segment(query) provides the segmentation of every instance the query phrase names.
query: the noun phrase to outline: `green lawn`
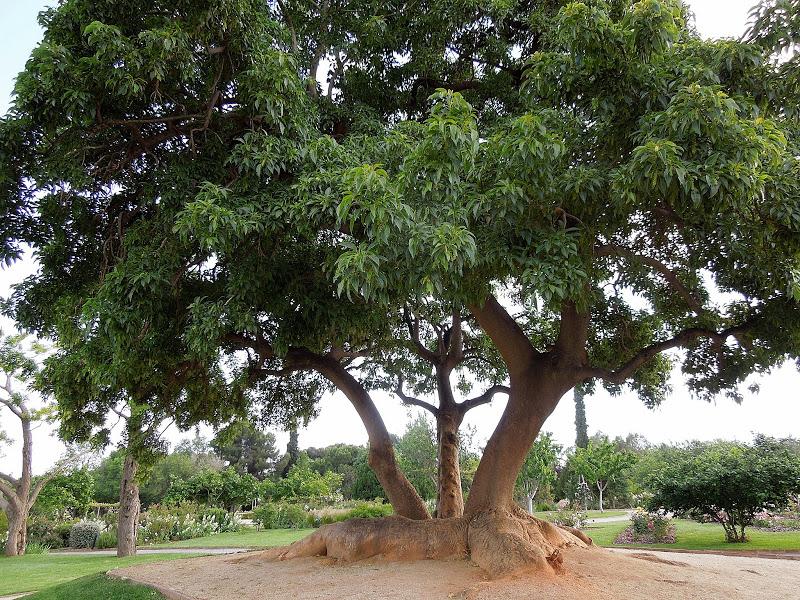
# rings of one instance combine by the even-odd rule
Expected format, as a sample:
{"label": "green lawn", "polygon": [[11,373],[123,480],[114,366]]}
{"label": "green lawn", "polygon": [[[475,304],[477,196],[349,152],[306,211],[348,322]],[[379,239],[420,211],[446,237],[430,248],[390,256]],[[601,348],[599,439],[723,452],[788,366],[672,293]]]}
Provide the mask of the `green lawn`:
{"label": "green lawn", "polygon": [[[674,524],[676,528],[676,543],[670,544],[634,545],[630,547],[660,548],[694,550],[771,550],[775,551],[790,550],[800,550],[800,532],[765,532],[752,529],[745,530],[750,541],[743,544],[733,544],[725,542],[724,531],[720,525],[712,524],[703,524],[688,520],[675,520]],[[606,523],[591,527],[587,527],[584,531],[591,536],[597,545],[612,547],[614,538],[628,526],[629,522],[622,522]]]}
{"label": "green lawn", "polygon": [[[601,512],[598,510],[591,510],[586,512],[589,519],[624,516],[628,515],[628,510],[608,510]],[[539,511],[533,513],[534,516],[545,519],[557,515],[558,511]]]}
{"label": "green lawn", "polygon": [[72,555],[68,554],[51,553],[42,555],[29,555],[18,557],[0,557],[0,596],[30,591],[42,591],[53,586],[82,577],[105,572],[112,569],[143,563],[163,561],[186,557],[188,555],[174,554],[144,555],[120,559],[113,556]]}
{"label": "green lawn", "polygon": [[187,540],[162,544],[154,547],[169,548],[263,548],[286,545],[303,538],[315,529],[278,529],[257,531],[253,528],[248,528],[240,532],[223,533],[215,535]]}
{"label": "green lawn", "polygon": [[64,583],[27,597],[25,600],[165,600],[162,595],[149,587],[138,585],[108,577],[102,574],[97,574]]}

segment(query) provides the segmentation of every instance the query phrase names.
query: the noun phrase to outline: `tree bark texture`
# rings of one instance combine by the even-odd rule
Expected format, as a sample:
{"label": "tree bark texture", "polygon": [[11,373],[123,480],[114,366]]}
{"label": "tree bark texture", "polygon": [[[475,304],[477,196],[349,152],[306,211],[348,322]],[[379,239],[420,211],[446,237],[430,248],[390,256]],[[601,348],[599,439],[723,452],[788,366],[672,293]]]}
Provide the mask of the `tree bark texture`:
{"label": "tree bark texture", "polygon": [[462,516],[464,509],[464,503],[461,483],[458,430],[461,422],[461,415],[456,411],[440,411],[437,417],[438,465],[438,485],[436,518],[450,518]]}
{"label": "tree bark texture", "polygon": [[117,557],[136,556],[138,526],[140,507],[139,486],[136,478],[139,464],[129,452],[125,458],[120,486],[120,506],[118,515],[117,536]]}
{"label": "tree bark texture", "polygon": [[27,524],[28,512],[27,507],[11,508],[8,514],[8,537],[5,547],[5,556],[22,556],[25,552],[27,541]]}

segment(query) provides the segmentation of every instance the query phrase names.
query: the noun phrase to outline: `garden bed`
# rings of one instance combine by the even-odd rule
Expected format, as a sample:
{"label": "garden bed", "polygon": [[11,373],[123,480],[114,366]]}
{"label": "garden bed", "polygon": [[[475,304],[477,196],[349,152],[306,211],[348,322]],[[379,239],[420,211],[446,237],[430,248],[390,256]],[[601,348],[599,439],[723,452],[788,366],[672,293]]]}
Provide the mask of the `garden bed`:
{"label": "garden bed", "polygon": [[676,531],[674,526],[668,527],[666,533],[660,536],[651,532],[640,534],[636,533],[633,526],[629,526],[617,535],[613,543],[617,545],[648,544],[674,544],[676,540]]}

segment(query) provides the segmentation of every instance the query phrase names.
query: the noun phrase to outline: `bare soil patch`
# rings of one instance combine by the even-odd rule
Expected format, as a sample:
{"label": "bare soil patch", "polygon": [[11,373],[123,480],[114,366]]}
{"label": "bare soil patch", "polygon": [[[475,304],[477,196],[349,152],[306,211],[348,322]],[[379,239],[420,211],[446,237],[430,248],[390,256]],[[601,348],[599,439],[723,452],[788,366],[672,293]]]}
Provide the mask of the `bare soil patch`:
{"label": "bare soil patch", "polygon": [[795,561],[773,560],[758,558],[683,554],[680,563],[665,553],[649,552],[633,555],[612,552],[597,548],[569,548],[564,551],[563,572],[558,575],[540,572],[489,581],[483,571],[467,560],[431,560],[391,562],[378,559],[349,563],[326,558],[303,558],[281,561],[271,560],[259,552],[242,555],[209,557],[143,565],[118,570],[111,573],[180,593],[174,597],[195,600],[318,600],[326,599],[369,600],[455,599],[468,600],[584,600],[588,597],[604,600],[716,600],[796,600],[800,591],[800,575]]}

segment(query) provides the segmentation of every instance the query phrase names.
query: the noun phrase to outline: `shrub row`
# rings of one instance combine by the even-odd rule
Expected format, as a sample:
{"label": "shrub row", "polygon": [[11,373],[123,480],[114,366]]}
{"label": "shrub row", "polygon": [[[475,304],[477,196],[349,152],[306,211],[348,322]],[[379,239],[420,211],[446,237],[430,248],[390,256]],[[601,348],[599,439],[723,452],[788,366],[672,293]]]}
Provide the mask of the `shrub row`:
{"label": "shrub row", "polygon": [[322,525],[339,522],[353,518],[381,518],[392,514],[392,505],[377,503],[369,503],[363,502],[349,510],[334,514],[324,514],[320,516],[310,511],[304,505],[287,503],[265,503],[254,510],[252,518],[255,523],[265,529],[295,529],[315,527]]}

